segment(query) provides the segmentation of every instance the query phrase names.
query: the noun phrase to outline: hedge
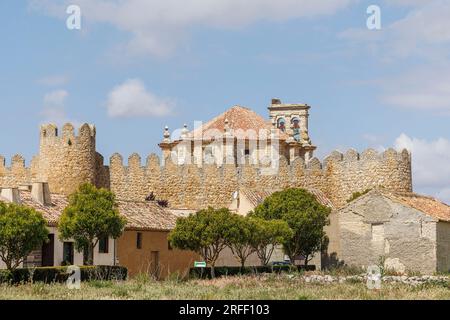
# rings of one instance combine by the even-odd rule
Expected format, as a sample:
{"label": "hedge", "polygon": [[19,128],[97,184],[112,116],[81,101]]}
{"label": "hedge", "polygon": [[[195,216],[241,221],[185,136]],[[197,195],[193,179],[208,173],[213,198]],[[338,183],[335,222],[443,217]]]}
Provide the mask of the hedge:
{"label": "hedge", "polygon": [[[38,267],[40,268],[30,269],[25,268],[12,271],[4,270],[0,270],[0,283],[4,283],[15,284],[31,282],[39,282],[50,283],[57,282],[61,283],[67,281],[69,275],[67,272],[67,267]],[[81,281],[106,280],[104,281],[115,280],[126,280],[128,272],[127,268],[119,266],[80,266],[81,276]]]}
{"label": "hedge", "polygon": [[[215,267],[215,276],[218,277],[224,276],[245,275],[249,274],[270,273],[295,272],[304,271],[316,271],[316,265],[309,265],[305,267],[304,265],[297,266],[287,265],[282,265],[280,266],[267,266],[239,267]],[[190,268],[190,276],[194,278],[211,278],[211,267],[205,268]]]}

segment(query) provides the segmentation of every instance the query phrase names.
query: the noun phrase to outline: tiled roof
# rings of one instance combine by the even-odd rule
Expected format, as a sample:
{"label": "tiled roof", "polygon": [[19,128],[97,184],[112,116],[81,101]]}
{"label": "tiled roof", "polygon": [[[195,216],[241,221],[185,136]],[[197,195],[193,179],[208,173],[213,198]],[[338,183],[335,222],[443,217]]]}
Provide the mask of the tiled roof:
{"label": "tiled roof", "polygon": [[[242,188],[239,192],[243,193],[253,206],[257,206],[263,202],[266,198],[276,192],[282,190],[270,190],[254,189]],[[324,193],[319,190],[310,188],[304,188],[306,190],[314,195],[319,203],[332,209],[334,209],[332,202],[326,197]]]}
{"label": "tiled roof", "polygon": [[[225,121],[228,120],[228,125],[234,135],[238,135],[239,129],[245,133],[248,130],[253,130],[255,135],[259,135],[261,129],[265,130],[266,137],[270,137],[271,123],[255,112],[248,108],[240,106],[234,106],[223,113],[204,124],[200,127],[190,132],[188,136],[193,138],[198,136],[207,139],[214,137],[215,132],[222,135],[225,131]],[[280,133],[280,139],[286,139],[287,135],[284,133]],[[243,138],[248,138],[248,134],[242,137]]]}
{"label": "tiled roof", "polygon": [[378,190],[384,195],[393,201],[399,202],[404,205],[411,207],[439,220],[444,221],[450,222],[450,206],[432,197],[420,195],[413,193],[399,193],[391,192],[384,190]]}
{"label": "tiled roof", "polygon": [[45,206],[37,202],[32,199],[31,192],[27,191],[20,191],[20,198],[24,206],[30,207],[41,213],[48,223],[48,225],[53,227],[56,226],[60,216],[65,208],[68,204],[68,200],[66,196],[54,194],[51,195],[52,204]]}
{"label": "tiled roof", "polygon": [[[127,219],[127,224],[126,228],[134,230],[144,230],[171,231],[175,226],[177,216],[172,213],[168,210],[159,206],[155,203],[151,202],[116,201],[119,209],[119,213]],[[66,196],[55,194],[51,195],[52,204],[47,206],[42,205],[32,199],[30,191],[20,191],[20,197],[23,205],[33,208],[37,211],[42,213],[44,217],[47,221],[49,226],[53,227],[57,225],[60,216],[65,208],[68,204],[68,200]]]}
{"label": "tiled roof", "polygon": [[174,229],[176,223],[177,217],[168,210],[160,206],[153,202],[139,202],[117,201],[119,211],[123,216],[127,218],[127,229],[136,229],[149,230],[168,231]]}

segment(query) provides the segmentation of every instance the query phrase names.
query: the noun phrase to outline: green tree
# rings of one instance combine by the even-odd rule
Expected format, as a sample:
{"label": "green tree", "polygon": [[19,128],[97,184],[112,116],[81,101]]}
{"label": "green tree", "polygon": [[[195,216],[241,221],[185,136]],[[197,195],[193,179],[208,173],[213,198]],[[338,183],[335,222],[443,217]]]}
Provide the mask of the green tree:
{"label": "green tree", "polygon": [[255,252],[255,249],[253,245],[254,241],[253,237],[254,237],[256,230],[256,224],[250,219],[246,217],[239,215],[235,214],[230,224],[228,230],[226,230],[226,234],[228,245],[236,259],[240,262],[242,268],[244,267],[246,261],[251,254]]}
{"label": "green tree", "polygon": [[84,251],[84,265],[93,265],[94,249],[100,239],[110,237],[117,239],[122,233],[126,224],[126,219],[120,215],[115,202],[115,197],[113,193],[105,189],[98,189],[94,186],[90,184],[82,184],[77,191],[69,197],[69,204],[65,209],[59,220],[58,228],[61,240],[73,238],[78,251]]}
{"label": "green tree", "polygon": [[293,232],[293,236],[287,241],[283,243],[285,253],[289,256],[292,263],[294,262],[296,256],[302,255],[305,259],[305,266],[311,260],[315,252],[321,250],[323,245],[327,240],[324,227],[329,224],[329,216],[331,209],[318,202],[315,196],[306,190],[292,188],[277,192],[266,198],[262,204],[255,208],[253,215],[254,216],[270,220],[277,219],[281,219],[288,223]]}
{"label": "green tree", "polygon": [[267,220],[254,217],[250,217],[253,227],[251,240],[253,249],[256,253],[263,266],[267,266],[276,247],[290,240],[293,236],[293,232],[285,221],[281,220]]}
{"label": "green tree", "polygon": [[5,263],[8,270],[13,270],[17,268],[33,250],[40,247],[44,242],[48,241],[48,233],[47,224],[41,213],[37,212],[33,209],[21,205],[0,203],[0,258]]}
{"label": "green tree", "polygon": [[179,218],[174,229],[169,236],[169,240],[172,246],[184,250],[190,250],[199,254],[211,267],[211,272],[213,278],[215,275],[214,270],[215,264],[221,252],[227,247],[228,243],[227,237],[229,236],[230,225],[234,219],[234,214],[230,212],[228,208],[216,209],[210,207],[207,209],[201,210],[185,218]]}

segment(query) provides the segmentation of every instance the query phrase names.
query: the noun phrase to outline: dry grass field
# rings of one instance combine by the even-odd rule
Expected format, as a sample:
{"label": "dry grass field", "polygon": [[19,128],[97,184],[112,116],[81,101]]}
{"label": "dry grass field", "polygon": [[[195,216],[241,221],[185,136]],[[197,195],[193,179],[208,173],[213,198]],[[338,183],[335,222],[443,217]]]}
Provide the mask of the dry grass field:
{"label": "dry grass field", "polygon": [[55,284],[47,285],[39,283],[14,286],[0,285],[0,299],[78,299],[97,300],[101,299],[114,300],[131,299],[160,300],[175,299],[198,300],[220,300],[224,299],[237,300],[245,299],[252,300],[264,300],[277,299],[288,300],[343,299],[435,299],[445,299],[450,300],[450,288],[449,283],[429,284],[414,286],[403,284],[383,283],[381,290],[369,290],[365,283],[357,281],[347,281],[343,283],[305,283],[300,276],[292,275],[261,275],[259,276],[249,276],[229,277],[212,280],[189,280],[185,281],[171,280],[157,282],[144,277],[139,277],[135,279],[123,282],[109,282],[95,281],[82,284],[81,290],[69,290],[64,284]]}

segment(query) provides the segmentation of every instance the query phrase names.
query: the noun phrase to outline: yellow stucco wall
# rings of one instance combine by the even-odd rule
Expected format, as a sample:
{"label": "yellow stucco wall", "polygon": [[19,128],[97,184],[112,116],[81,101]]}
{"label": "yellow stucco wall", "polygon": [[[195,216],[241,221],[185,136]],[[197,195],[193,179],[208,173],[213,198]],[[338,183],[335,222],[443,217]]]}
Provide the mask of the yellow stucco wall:
{"label": "yellow stucco wall", "polygon": [[[157,274],[159,278],[164,278],[173,273],[178,273],[184,276],[189,272],[189,268],[193,266],[194,261],[199,261],[198,255],[192,252],[173,249],[169,249],[168,238],[169,232],[157,231],[125,231],[123,235],[117,240],[117,253],[119,264],[128,268],[129,275],[132,277],[141,273],[153,274],[155,271],[154,256],[151,252],[158,252],[159,259]],[[142,249],[137,249],[137,233],[142,232]]]}

